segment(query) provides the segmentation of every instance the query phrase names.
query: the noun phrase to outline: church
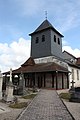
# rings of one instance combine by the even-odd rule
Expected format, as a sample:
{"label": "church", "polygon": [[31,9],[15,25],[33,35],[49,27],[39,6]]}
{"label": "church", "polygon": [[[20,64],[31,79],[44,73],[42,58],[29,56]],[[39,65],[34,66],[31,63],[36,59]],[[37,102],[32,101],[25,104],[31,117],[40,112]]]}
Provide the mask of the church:
{"label": "church", "polygon": [[[19,68],[12,71],[12,78],[13,84],[18,86],[20,83],[20,74],[22,73],[24,76],[24,83],[26,88],[29,87],[34,87],[34,86],[38,88],[51,88],[56,90],[63,89],[68,89],[70,84],[69,78],[69,74],[71,74],[71,71],[69,71],[69,65],[65,59],[65,52],[63,55],[62,48],[62,38],[64,37],[59,31],[55,29],[51,23],[46,19],[40,25],[33,33],[29,34],[31,37],[31,53],[30,58],[23,63]],[[4,84],[9,81],[7,76],[11,73],[7,72],[5,73],[4,74]],[[79,67],[75,66],[79,69],[80,69]],[[67,58],[67,55],[66,56]]]}

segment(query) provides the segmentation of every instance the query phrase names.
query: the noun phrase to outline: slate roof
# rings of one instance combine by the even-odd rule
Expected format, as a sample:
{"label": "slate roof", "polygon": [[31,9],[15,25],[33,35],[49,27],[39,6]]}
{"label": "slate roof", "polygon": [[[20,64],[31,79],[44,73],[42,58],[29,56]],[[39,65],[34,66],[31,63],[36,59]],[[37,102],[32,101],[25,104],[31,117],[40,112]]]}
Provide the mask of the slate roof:
{"label": "slate roof", "polygon": [[42,31],[47,29],[51,29],[61,36],[61,37],[65,37],[63,35],[56,30],[48,20],[44,20],[46,21],[41,22],[43,23],[32,33],[28,35],[32,35]]}
{"label": "slate roof", "polygon": [[68,52],[64,50],[63,53],[63,54],[66,53],[70,56],[74,58],[75,60],[76,58],[76,57]]}
{"label": "slate roof", "polygon": [[30,57],[25,63],[20,66],[24,67],[29,65],[30,66],[36,65],[35,64],[35,63],[32,57]]}

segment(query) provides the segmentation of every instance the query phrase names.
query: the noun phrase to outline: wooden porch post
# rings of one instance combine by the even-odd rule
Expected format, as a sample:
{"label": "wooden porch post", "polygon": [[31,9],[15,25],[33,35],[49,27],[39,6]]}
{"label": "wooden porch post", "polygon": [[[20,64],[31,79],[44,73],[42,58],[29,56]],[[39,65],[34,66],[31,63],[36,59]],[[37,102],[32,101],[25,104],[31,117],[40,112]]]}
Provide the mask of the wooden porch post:
{"label": "wooden porch post", "polygon": [[19,84],[19,73],[18,75],[18,86]]}
{"label": "wooden porch post", "polygon": [[56,71],[56,91],[58,88],[58,71]]}
{"label": "wooden porch post", "polygon": [[35,71],[34,78],[34,84],[36,87],[36,73]]}
{"label": "wooden porch post", "polygon": [[54,74],[52,74],[52,88],[54,88]]}
{"label": "wooden porch post", "polygon": [[67,88],[69,88],[69,77],[67,72]]}
{"label": "wooden porch post", "polygon": [[44,74],[44,87],[46,87],[46,84],[45,81],[46,83],[45,78],[45,72]]}
{"label": "wooden porch post", "polygon": [[64,89],[64,84],[63,73],[62,74],[62,89]]}
{"label": "wooden porch post", "polygon": [[35,73],[33,73],[33,86],[35,86]]}
{"label": "wooden porch post", "polygon": [[28,73],[28,79],[27,77],[28,80],[27,85],[29,88],[29,75]]}

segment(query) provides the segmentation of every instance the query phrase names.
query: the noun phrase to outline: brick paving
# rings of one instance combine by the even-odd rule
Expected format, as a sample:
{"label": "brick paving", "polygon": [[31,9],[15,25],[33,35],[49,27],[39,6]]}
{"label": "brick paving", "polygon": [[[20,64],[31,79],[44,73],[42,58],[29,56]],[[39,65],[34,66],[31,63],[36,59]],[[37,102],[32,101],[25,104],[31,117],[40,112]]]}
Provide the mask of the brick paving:
{"label": "brick paving", "polygon": [[61,100],[60,99],[56,91],[52,90],[41,90],[39,93],[33,100],[29,105],[23,112],[19,117],[17,120],[73,120],[72,116],[70,114],[67,110],[65,106]]}

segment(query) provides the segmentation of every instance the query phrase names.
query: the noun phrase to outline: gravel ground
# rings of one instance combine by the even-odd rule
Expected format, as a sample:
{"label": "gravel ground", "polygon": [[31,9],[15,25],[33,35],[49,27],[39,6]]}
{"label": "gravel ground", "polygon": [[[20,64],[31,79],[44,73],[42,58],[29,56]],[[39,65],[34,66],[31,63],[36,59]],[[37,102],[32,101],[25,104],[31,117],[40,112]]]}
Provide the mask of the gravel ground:
{"label": "gravel ground", "polygon": [[70,102],[63,100],[64,103],[68,109],[75,119],[76,120],[80,120],[80,103],[78,103]]}
{"label": "gravel ground", "polygon": [[[64,104],[65,104],[69,111],[73,116],[75,119],[76,120],[80,120],[80,103],[69,102],[63,99]],[[60,90],[56,91],[58,92],[58,94],[66,92],[68,92],[68,88],[67,90]]]}
{"label": "gravel ground", "polygon": [[5,113],[0,114],[0,120],[16,120],[16,119],[18,116],[23,110],[24,109],[12,109],[12,110],[4,112]]}
{"label": "gravel ground", "polygon": [[[16,119],[25,108],[21,109],[14,109],[9,107],[9,105],[4,103],[0,102],[0,120],[16,120]],[[31,100],[24,99],[20,98],[22,99],[18,99],[20,103],[21,102],[29,102]]]}

